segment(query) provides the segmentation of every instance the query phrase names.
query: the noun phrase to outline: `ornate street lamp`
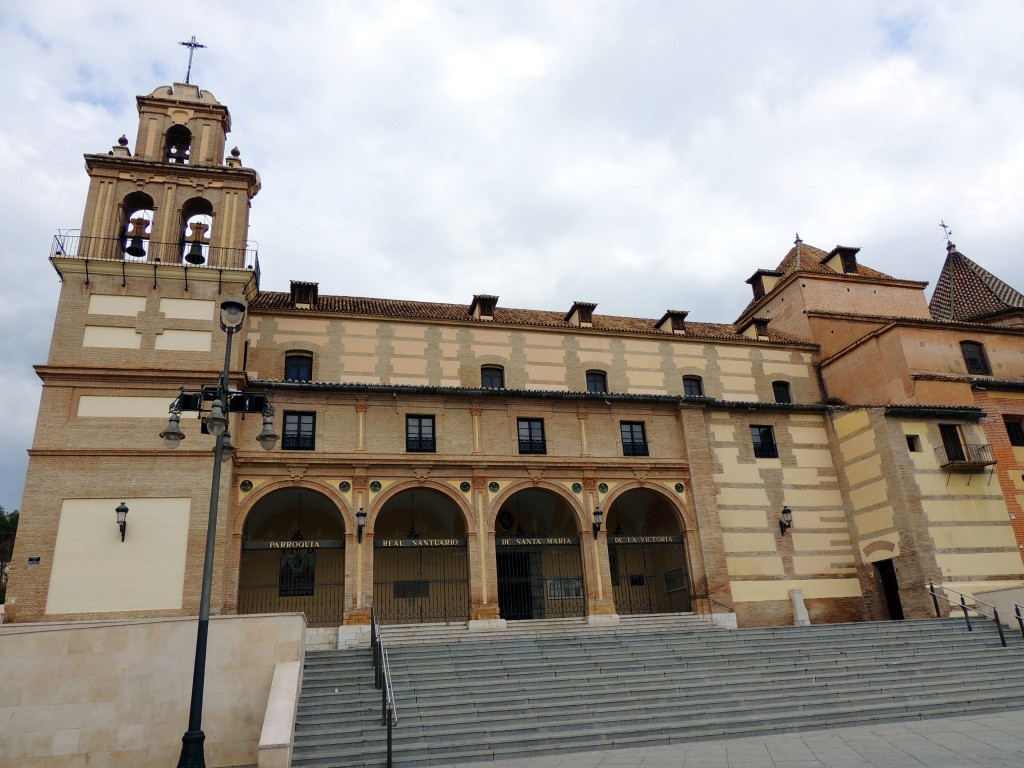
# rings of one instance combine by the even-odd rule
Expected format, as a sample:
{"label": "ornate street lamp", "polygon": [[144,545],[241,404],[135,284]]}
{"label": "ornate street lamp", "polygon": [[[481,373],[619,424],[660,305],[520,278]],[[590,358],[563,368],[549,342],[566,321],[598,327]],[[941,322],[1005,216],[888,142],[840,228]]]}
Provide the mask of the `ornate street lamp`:
{"label": "ornate street lamp", "polygon": [[125,540],[126,526],[126,519],[129,509],[126,504],[122,501],[120,505],[115,510],[117,524],[119,528],[122,542]]}
{"label": "ornate street lamp", "polygon": [[[227,335],[223,368],[206,423],[208,432],[216,437],[200,604],[188,729],[182,737],[182,748],[178,763],[179,768],[205,768],[204,745],[205,735],[201,728],[212,582],[222,461],[225,455],[230,456],[234,449],[227,431],[230,396],[229,383],[231,352],[233,335],[241,329],[247,307],[238,299],[227,299],[221,303],[220,327]],[[180,427],[180,415],[186,395],[183,390],[170,409],[171,415],[166,429],[160,434],[166,447],[175,449],[184,437]],[[272,424],[273,409],[268,402],[263,402],[264,426],[258,440],[264,449],[271,450],[276,442]],[[193,410],[201,410],[202,397],[198,396],[196,407],[189,406]]]}
{"label": "ornate street lamp", "polygon": [[363,507],[360,507],[356,513],[357,525],[357,541],[361,543],[366,522],[367,517],[367,513]]}
{"label": "ornate street lamp", "polygon": [[785,505],[782,511],[782,519],[779,520],[781,534],[783,537],[788,529],[792,528],[792,511]]}
{"label": "ornate street lamp", "polygon": [[597,538],[602,526],[604,513],[598,505],[593,512],[593,531],[595,539]]}

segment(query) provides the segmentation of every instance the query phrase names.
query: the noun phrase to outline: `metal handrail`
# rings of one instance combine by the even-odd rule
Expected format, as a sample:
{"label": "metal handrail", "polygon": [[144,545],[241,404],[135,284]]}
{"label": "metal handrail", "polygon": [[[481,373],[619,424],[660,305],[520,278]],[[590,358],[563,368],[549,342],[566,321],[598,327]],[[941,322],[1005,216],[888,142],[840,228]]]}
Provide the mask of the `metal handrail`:
{"label": "metal handrail", "polygon": [[731,613],[735,613],[735,609],[731,606],[712,597],[708,594],[697,594],[692,596],[694,600],[706,600],[711,603],[713,603],[726,609],[727,612]]}
{"label": "metal handrail", "polygon": [[384,647],[380,632],[380,628],[375,612],[371,608],[371,643],[373,655],[375,689],[382,691],[381,719],[381,725],[387,728],[386,746],[387,754],[386,767],[392,768],[393,757],[392,752],[392,729],[398,722],[397,710],[395,704],[388,651]]}
{"label": "metal handrail", "polygon": [[[939,597],[951,605],[962,609],[968,630],[973,632],[973,627],[970,618],[970,610],[986,618],[994,620],[999,634],[1002,646],[1007,648],[1007,643],[996,606],[941,584],[938,586],[945,592],[952,592],[960,597],[959,602],[950,599],[944,594],[939,594],[933,581],[928,580],[928,591],[932,596],[937,618],[941,618],[941,612],[938,601]],[[988,615],[976,606],[980,604],[992,609],[993,615]],[[973,604],[969,606],[967,602],[968,597]],[[1020,620],[1019,607],[1018,608],[1018,620]],[[1024,633],[1024,624],[1022,624],[1022,633]]]}
{"label": "metal handrail", "polygon": [[1022,610],[1024,610],[1024,606],[1014,603],[1015,615],[1017,619],[1020,630],[1023,638],[1024,638],[1024,616],[1022,616]]}

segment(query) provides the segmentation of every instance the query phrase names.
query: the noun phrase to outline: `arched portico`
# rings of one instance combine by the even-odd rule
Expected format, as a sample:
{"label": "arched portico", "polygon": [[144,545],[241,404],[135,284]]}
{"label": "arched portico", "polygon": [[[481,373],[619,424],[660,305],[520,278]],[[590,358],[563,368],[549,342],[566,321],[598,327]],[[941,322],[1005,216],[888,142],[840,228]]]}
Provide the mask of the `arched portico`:
{"label": "arched portico", "polygon": [[610,573],[616,609],[619,614],[641,614],[691,611],[692,606],[692,583],[685,541],[686,526],[684,514],[669,497],[652,489],[636,487],[622,492],[611,501],[606,521]]}
{"label": "arched portico", "polygon": [[304,612],[310,626],[341,624],[345,609],[345,549],[346,527],[343,514],[335,502],[325,494],[308,487],[278,487],[260,495],[239,520],[241,537],[237,613]]}
{"label": "arched portico", "polygon": [[586,616],[592,569],[585,569],[584,551],[581,546],[581,512],[570,498],[554,489],[530,485],[510,489],[497,500],[493,521],[498,602],[500,617],[511,620]]}
{"label": "arched portico", "polygon": [[466,511],[446,490],[417,486],[395,490],[372,512],[373,571],[373,606],[378,619],[385,623],[422,623],[467,620],[470,613],[469,550],[467,546],[469,535]]}

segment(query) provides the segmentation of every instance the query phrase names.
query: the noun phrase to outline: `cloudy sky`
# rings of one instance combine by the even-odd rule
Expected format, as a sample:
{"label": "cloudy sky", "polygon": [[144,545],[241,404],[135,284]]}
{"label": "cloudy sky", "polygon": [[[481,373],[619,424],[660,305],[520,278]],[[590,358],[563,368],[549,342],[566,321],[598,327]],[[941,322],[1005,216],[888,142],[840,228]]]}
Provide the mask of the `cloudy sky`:
{"label": "cloudy sky", "polygon": [[949,223],[962,253],[1024,290],[1024,45],[1024,2],[797,1],[581,0],[229,2],[119,3],[94,0],[9,0],[0,6],[0,195],[2,294],[0,505],[18,508],[41,385],[30,366],[45,361],[60,282],[46,258],[56,229],[79,227],[87,184],[81,154],[107,151],[122,133],[135,140],[135,95],[184,78],[188,52],[177,44],[194,34],[209,47],[197,54],[191,79],[231,108],[234,129],[228,140],[262,176],[263,189],[252,205],[251,237],[258,242],[264,289],[285,290],[290,279],[319,281],[321,293],[465,302],[475,293],[498,293],[504,306],[567,310],[573,300],[597,301],[599,313],[659,317],[666,308],[690,310],[694,321],[732,322],[750,297],[744,280],[758,267],[775,267],[798,232],[808,244],[861,246],[861,262],[897,276],[935,282],[945,253],[940,219]]}

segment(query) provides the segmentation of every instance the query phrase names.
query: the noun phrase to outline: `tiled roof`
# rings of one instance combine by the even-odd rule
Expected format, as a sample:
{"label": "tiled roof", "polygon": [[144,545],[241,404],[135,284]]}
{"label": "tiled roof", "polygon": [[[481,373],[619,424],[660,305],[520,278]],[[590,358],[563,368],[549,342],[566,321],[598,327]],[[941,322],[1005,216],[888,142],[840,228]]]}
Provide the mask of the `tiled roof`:
{"label": "tiled roof", "polygon": [[1014,310],[1024,310],[1024,295],[1011,287],[956,250],[951,243],[945,262],[929,306],[932,316],[939,320],[962,322],[976,320]]}
{"label": "tiled roof", "polygon": [[[502,325],[517,325],[566,328],[578,331],[586,330],[567,322],[563,312],[495,307],[493,320],[480,320],[469,314],[470,305],[340,296],[319,296],[315,305],[307,309],[294,306],[289,293],[261,291],[249,306],[252,311],[284,311],[300,313],[321,313],[355,315],[371,317],[451,321],[489,326]],[[621,332],[667,336],[673,335],[660,330],[656,319],[623,317],[593,314],[592,327],[594,331]],[[731,324],[699,323],[687,321],[685,337],[735,340],[750,343],[758,343],[754,339],[740,334],[738,326]],[[769,342],[811,345],[770,330]]]}

